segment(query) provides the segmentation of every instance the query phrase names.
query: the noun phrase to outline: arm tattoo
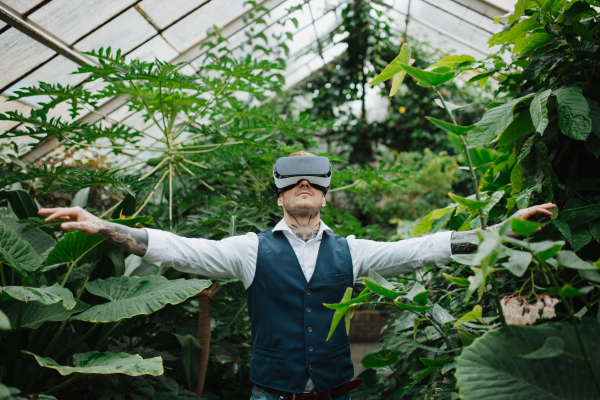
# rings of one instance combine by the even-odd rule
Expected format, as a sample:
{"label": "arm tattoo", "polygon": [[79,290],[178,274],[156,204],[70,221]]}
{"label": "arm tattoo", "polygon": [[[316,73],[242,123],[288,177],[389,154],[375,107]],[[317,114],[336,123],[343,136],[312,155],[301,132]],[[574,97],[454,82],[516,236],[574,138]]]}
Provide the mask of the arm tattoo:
{"label": "arm tattoo", "polygon": [[105,221],[101,221],[102,227],[99,232],[100,235],[109,241],[123,248],[129,252],[138,256],[143,257],[146,253],[148,245],[148,233],[142,229],[132,228],[122,225]]}
{"label": "arm tattoo", "polygon": [[[478,245],[465,241],[466,238],[476,236],[476,230],[469,230],[471,231],[457,232],[453,232],[451,236],[451,254],[469,254],[475,252],[477,249]],[[495,231],[500,229],[503,224],[504,223],[500,223],[486,228],[486,230],[491,231]]]}

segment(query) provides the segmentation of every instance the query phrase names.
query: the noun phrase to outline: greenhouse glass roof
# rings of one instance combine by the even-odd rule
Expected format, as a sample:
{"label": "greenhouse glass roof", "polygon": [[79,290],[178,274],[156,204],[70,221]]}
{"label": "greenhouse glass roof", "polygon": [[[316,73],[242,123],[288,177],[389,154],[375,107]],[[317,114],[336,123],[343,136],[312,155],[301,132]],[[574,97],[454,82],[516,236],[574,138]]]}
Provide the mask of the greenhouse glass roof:
{"label": "greenhouse glass roof", "polygon": [[[318,41],[326,39],[340,25],[342,8],[351,0],[261,0],[250,2],[244,0],[0,0],[0,112],[15,110],[28,114],[40,99],[31,98],[27,100],[8,102],[7,97],[22,87],[36,85],[38,81],[75,85],[81,84],[87,76],[69,74],[82,64],[95,62],[82,53],[103,47],[120,48],[128,57],[149,60],[156,58],[174,63],[184,62],[181,72],[193,74],[197,67],[196,62],[205,50],[200,49],[201,44],[213,40],[206,31],[215,25],[222,30],[222,36],[228,38],[229,46],[242,54],[247,31],[252,26],[268,35],[281,33],[284,28],[279,22],[290,17],[290,9],[300,6],[293,13],[298,25],[286,24],[285,29],[293,34],[285,74],[288,87],[298,82],[343,52],[346,46],[333,40],[323,47],[321,56],[316,50]],[[375,6],[388,11],[399,33],[408,30],[409,35],[419,38],[442,53],[450,51],[472,55],[477,58],[485,57],[491,51],[487,45],[488,39],[502,28],[502,24],[493,25],[493,18],[507,13],[514,6],[515,0],[371,0]],[[121,109],[124,99],[114,98],[101,106],[103,113],[119,119],[128,117]],[[55,148],[59,142],[54,138],[25,156],[25,160],[34,160]],[[64,108],[57,107],[52,114],[68,119],[66,104]],[[1,121],[0,133],[16,127],[15,123]],[[81,118],[85,122],[95,122],[98,118],[91,114]],[[255,23],[261,17],[267,24]]]}

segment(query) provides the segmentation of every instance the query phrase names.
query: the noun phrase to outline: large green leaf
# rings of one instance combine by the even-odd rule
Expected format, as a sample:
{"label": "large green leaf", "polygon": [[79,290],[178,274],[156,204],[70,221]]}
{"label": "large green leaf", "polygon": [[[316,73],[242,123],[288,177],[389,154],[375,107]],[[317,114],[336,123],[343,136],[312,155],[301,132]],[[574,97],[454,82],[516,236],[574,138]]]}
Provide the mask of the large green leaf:
{"label": "large green leaf", "polygon": [[105,280],[96,280],[87,284],[86,289],[89,293],[111,300],[108,302],[94,306],[73,318],[79,320],[93,322],[113,322],[139,315],[145,315],[150,314],[162,308],[167,304],[178,304],[195,295],[210,286],[211,282],[208,280],[188,279],[169,280],[162,276],[148,276],[140,278],[136,277],[120,276],[109,278]]}
{"label": "large green leaf", "polygon": [[514,25],[506,30],[504,30],[494,35],[489,39],[488,44],[492,46],[498,45],[506,43],[514,43],[518,39],[523,36],[528,32],[543,25],[534,18],[528,18]]}
{"label": "large green leaf", "polygon": [[395,365],[398,361],[399,356],[402,354],[400,351],[395,350],[381,349],[373,352],[364,357],[361,362],[365,369],[386,367]]}
{"label": "large green leaf", "polygon": [[7,198],[15,215],[20,219],[26,219],[30,217],[38,217],[38,209],[34,202],[27,192],[18,188],[17,190],[7,190],[0,193],[0,199]]}
{"label": "large green leaf", "polygon": [[[62,304],[58,303],[47,305],[37,302],[27,302],[23,304],[21,328],[25,328],[38,329],[45,321],[62,321],[67,319],[72,315],[84,311],[90,307],[88,304],[76,299],[76,306],[68,311]],[[3,302],[3,308],[6,311],[12,326],[17,326],[18,312],[19,304],[17,301]]]}
{"label": "large green leaf", "polygon": [[597,268],[591,263],[580,259],[574,252],[570,251],[560,251],[556,257],[559,266],[575,269],[584,270],[597,270]]}
{"label": "large green leaf", "polygon": [[481,201],[468,199],[454,194],[453,193],[449,193],[449,197],[450,197],[455,201],[463,206],[475,209],[476,208],[483,207],[492,201],[491,200],[491,199]]}
{"label": "large green leaf", "polygon": [[367,278],[364,278],[364,282],[366,287],[374,293],[378,294],[387,298],[394,300],[402,294],[401,292],[397,292],[386,288],[379,285],[373,282]]}
{"label": "large green leaf", "polygon": [[558,124],[561,131],[567,136],[576,140],[586,140],[592,129],[592,121],[590,117],[590,109],[588,103],[582,93],[580,87],[574,86],[559,89],[553,92],[557,99],[558,119]]}
{"label": "large green leaf", "polygon": [[0,310],[0,330],[11,330],[11,326],[10,321],[8,317],[4,312]]}
{"label": "large green leaf", "polygon": [[399,63],[407,64],[410,62],[411,48],[408,43],[404,43],[402,46],[399,54],[376,78],[367,84],[372,85],[377,84],[385,81],[393,77],[397,74],[403,70]]}
{"label": "large green leaf", "polygon": [[19,276],[30,284],[34,284],[27,272],[32,272],[36,270],[43,261],[33,247],[14,230],[0,220],[0,261],[10,266]]}
{"label": "large green leaf", "polygon": [[429,71],[425,71],[411,66],[407,64],[400,64],[402,68],[411,76],[432,86],[436,86],[452,80],[457,74],[453,71],[442,73],[435,72]]}
{"label": "large green leaf", "polygon": [[49,253],[57,242],[50,236],[38,228],[34,228],[30,227],[25,224],[19,223],[16,219],[8,217],[1,217],[0,221],[12,229],[19,234],[21,238],[28,242],[31,246],[38,254],[42,260],[46,259]]}
{"label": "large green leaf", "polygon": [[503,263],[503,266],[507,269],[514,275],[520,277],[524,274],[532,260],[532,256],[531,253],[514,250],[511,249],[509,252],[509,257],[507,262]]}
{"label": "large green leaf", "polygon": [[[599,399],[600,394],[596,389],[593,378],[584,360],[563,354],[555,357],[551,360],[522,358],[544,348],[548,338],[554,337],[564,341],[564,352],[580,357],[582,353],[573,328],[569,323],[548,323],[535,326],[512,326],[489,332],[477,339],[457,357],[456,376],[461,399],[470,400],[542,400],[555,399],[566,400]],[[600,346],[597,345],[600,329],[598,322],[590,318],[585,318],[579,328],[585,345],[596,370],[600,372]]]}
{"label": "large green leaf", "polygon": [[[49,255],[45,262],[46,266],[58,264],[72,263],[76,263],[86,255],[92,251],[99,249],[99,246],[103,244],[105,240],[102,236],[96,235],[87,235],[80,231],[67,233],[63,239],[59,241]],[[109,221],[128,226],[134,226],[140,223],[148,223],[152,221],[152,217],[137,217],[137,218],[114,220]]]}
{"label": "large green leaf", "polygon": [[516,41],[513,50],[513,54],[516,55],[518,54],[523,55],[538,47],[549,43],[558,37],[555,35],[548,34],[544,32],[535,32],[527,36],[522,37]]}
{"label": "large green leaf", "polygon": [[[400,55],[395,60],[398,64],[401,63],[411,65],[416,61],[410,58],[411,56],[411,48],[408,43],[404,43],[401,47]],[[394,96],[398,90],[407,72],[402,69],[395,74],[392,79],[392,85],[389,96]]]}
{"label": "large green leaf", "polygon": [[161,357],[157,357],[145,359],[136,354],[101,352],[95,351],[73,355],[73,367],[66,366],[62,366],[52,359],[39,356],[27,351],[22,351],[22,353],[34,356],[39,365],[43,367],[54,369],[64,376],[75,373],[84,374],[116,374],[118,373],[133,376],[147,375],[158,376],[164,373]]}
{"label": "large green leaf", "polygon": [[533,123],[535,129],[537,133],[543,134],[549,122],[547,106],[547,102],[552,91],[549,89],[542,92],[536,93],[530,105],[530,111],[531,119]]}
{"label": "large green leaf", "polygon": [[429,68],[436,66],[445,66],[453,68],[457,68],[461,64],[469,62],[476,62],[475,58],[469,55],[449,55],[441,59],[430,65]]}
{"label": "large green leaf", "polygon": [[457,134],[458,135],[462,135],[475,128],[477,125],[463,126],[456,125],[431,117],[427,116],[426,119],[427,119],[439,128],[449,133]]}
{"label": "large green leaf", "polygon": [[467,141],[469,149],[485,146],[489,145],[492,141],[502,134],[514,119],[513,113],[514,109],[519,103],[528,99],[534,96],[534,94],[530,94],[490,109],[486,112],[481,120],[477,123],[476,128],[468,132],[467,137]]}
{"label": "large green leaf", "polygon": [[539,229],[542,225],[531,221],[525,220],[518,218],[513,218],[510,220],[511,228],[512,232],[516,233],[516,234],[528,237]]}
{"label": "large green leaf", "polygon": [[[341,320],[349,310],[350,306],[341,308],[335,310],[330,329],[328,336],[326,340],[328,341],[335,331]],[[350,301],[351,299],[353,289],[352,287],[348,287],[345,292],[340,302],[340,303],[344,303]]]}
{"label": "large green leaf", "polygon": [[41,288],[18,286],[8,286],[0,288],[0,299],[14,299],[27,302],[32,301],[38,302],[45,305],[49,305],[57,303],[61,303],[65,309],[70,310],[76,306],[76,303],[70,290],[63,287],[58,284],[54,284],[53,286],[42,286]]}

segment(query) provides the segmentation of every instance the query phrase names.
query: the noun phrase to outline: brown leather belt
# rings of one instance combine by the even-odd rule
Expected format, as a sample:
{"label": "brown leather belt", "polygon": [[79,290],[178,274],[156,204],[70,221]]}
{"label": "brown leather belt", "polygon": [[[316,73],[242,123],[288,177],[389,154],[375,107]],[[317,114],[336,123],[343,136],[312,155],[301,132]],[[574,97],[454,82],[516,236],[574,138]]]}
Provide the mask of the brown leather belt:
{"label": "brown leather belt", "polygon": [[274,389],[268,388],[263,387],[259,385],[255,385],[265,392],[279,396],[283,399],[285,398],[288,400],[326,400],[332,397],[340,395],[349,391],[359,386],[361,382],[361,379],[354,379],[341,386],[335,388],[330,391],[319,393],[317,392],[296,394],[292,393],[279,391]]}

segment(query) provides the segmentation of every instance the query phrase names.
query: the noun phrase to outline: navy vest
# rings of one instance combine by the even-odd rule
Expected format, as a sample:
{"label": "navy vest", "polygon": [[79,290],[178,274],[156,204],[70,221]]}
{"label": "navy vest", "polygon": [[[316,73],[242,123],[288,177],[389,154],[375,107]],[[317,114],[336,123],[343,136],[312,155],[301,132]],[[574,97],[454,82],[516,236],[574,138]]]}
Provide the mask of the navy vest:
{"label": "navy vest", "polygon": [[253,282],[246,292],[247,301],[252,327],[253,352],[251,361],[250,378],[257,385],[292,393],[302,393],[309,377],[313,380],[318,392],[325,392],[352,380],[354,373],[350,353],[349,339],[343,321],[338,326],[329,341],[326,340],[335,310],[324,307],[322,303],[339,303],[347,287],[353,287],[353,272],[351,255],[346,239],[338,235],[324,231],[312,280],[307,282],[291,244],[282,232],[269,231],[258,234],[259,242],[256,271]]}

